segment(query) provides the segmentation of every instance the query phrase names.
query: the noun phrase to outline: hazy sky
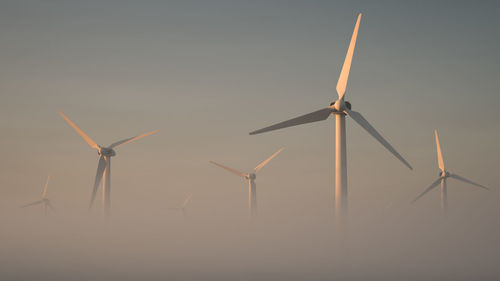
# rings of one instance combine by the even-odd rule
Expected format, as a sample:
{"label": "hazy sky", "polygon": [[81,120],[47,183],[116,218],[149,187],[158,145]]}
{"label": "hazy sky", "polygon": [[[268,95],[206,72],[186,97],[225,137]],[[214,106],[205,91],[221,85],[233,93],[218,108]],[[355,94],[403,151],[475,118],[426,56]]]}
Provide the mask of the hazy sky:
{"label": "hazy sky", "polygon": [[[489,1],[0,1],[0,156],[0,224],[0,271],[22,281],[47,272],[49,280],[70,276],[133,279],[149,271],[149,279],[198,280],[205,278],[239,280],[327,280],[339,275],[348,279],[392,277],[469,279],[473,277],[499,278],[498,262],[500,258],[499,193],[500,94],[500,3]],[[412,172],[405,167],[355,123],[347,121],[347,152],[351,227],[347,255],[340,255],[332,217],[334,137],[334,119],[250,137],[247,132],[325,107],[337,97],[335,87],[358,12],[363,14],[346,97],[415,168]],[[98,209],[88,215],[87,208],[99,156],[57,114],[60,109],[102,146],[156,128],[161,133],[118,148],[112,164],[112,198],[114,226],[100,232]],[[409,202],[438,177],[433,129],[438,129],[447,168],[493,189],[486,191],[450,180],[448,185],[449,215],[445,224],[441,217],[438,188],[412,206]],[[286,149],[260,172],[257,179],[259,223],[247,224],[247,183],[207,162],[213,160],[247,172],[283,145]],[[59,213],[45,219],[37,208],[20,210],[18,206],[38,199],[47,174],[52,176],[48,193]],[[194,193],[187,222],[167,209],[181,204],[189,191]],[[51,259],[45,258],[45,250],[50,250]]]}

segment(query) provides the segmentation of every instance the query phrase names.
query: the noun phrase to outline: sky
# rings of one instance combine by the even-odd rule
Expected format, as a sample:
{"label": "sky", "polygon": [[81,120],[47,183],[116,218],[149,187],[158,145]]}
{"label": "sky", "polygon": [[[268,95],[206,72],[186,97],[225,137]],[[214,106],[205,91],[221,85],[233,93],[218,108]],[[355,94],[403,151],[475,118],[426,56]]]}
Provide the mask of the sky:
{"label": "sky", "polygon": [[[500,100],[500,30],[500,4],[496,1],[183,1],[0,1],[0,156],[0,272],[11,280],[138,280],[389,280],[497,280],[500,276],[499,186]],[[408,160],[415,170],[409,170],[357,125],[347,118],[347,156],[349,195],[349,228],[340,231],[333,222],[334,146],[334,119],[249,137],[248,132],[326,107],[337,98],[335,88],[358,12],[363,14],[345,98]],[[159,128],[159,133],[118,148],[112,160],[112,216],[106,223],[97,208],[87,210],[99,155],[57,114],[60,109],[101,146]],[[438,188],[414,204],[410,202],[439,176],[433,130],[438,130],[447,169],[491,188],[487,191],[452,180],[448,182],[448,215],[442,217]],[[208,163],[212,160],[248,172],[282,146],[286,149],[257,174],[258,218],[247,220],[248,182]],[[39,199],[47,175],[51,176],[47,194],[58,212],[45,216],[39,207],[20,209],[22,205]],[[167,208],[180,206],[189,193],[193,194],[186,219]]]}

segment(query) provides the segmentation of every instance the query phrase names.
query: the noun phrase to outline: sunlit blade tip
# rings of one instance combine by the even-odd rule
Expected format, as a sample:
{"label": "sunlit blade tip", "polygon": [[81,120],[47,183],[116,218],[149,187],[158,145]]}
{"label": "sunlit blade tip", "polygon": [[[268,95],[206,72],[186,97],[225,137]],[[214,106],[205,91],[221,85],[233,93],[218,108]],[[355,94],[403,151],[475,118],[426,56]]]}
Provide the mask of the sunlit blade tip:
{"label": "sunlit blade tip", "polygon": [[114,148],[121,145],[130,143],[131,142],[138,140],[147,136],[149,136],[157,133],[161,130],[157,130],[153,131],[136,136],[119,141],[114,143],[109,146],[110,148]]}
{"label": "sunlit blade tip", "polygon": [[59,111],[59,113],[76,132],[93,148],[98,150],[99,148],[98,144],[92,139],[87,135],[61,111]]}
{"label": "sunlit blade tip", "polygon": [[444,162],[441,148],[438,136],[437,130],[435,130],[435,137],[437,153],[438,163],[439,168],[444,172],[445,170]]}
{"label": "sunlit blade tip", "polygon": [[228,167],[221,164],[217,163],[213,161],[208,161],[211,163],[224,169],[225,169],[230,172],[239,176],[243,177],[247,177],[249,175],[247,174],[234,169]]}
{"label": "sunlit blade tip", "polygon": [[348,49],[346,56],[336,88],[340,100],[343,98],[345,93],[348,81],[352,60],[355,48],[359,27],[360,22],[362,15],[361,12],[358,16],[354,29]]}
{"label": "sunlit blade tip", "polygon": [[191,192],[185,200],[182,206],[183,208],[187,206],[187,205],[191,199],[192,195],[192,194]]}
{"label": "sunlit blade tip", "polygon": [[275,157],[285,148],[283,147],[281,148],[273,154],[267,159],[262,162],[254,168],[255,173],[261,169]]}
{"label": "sunlit blade tip", "polygon": [[50,174],[47,178],[42,194],[42,198],[44,198],[46,196],[48,184],[50,179]]}

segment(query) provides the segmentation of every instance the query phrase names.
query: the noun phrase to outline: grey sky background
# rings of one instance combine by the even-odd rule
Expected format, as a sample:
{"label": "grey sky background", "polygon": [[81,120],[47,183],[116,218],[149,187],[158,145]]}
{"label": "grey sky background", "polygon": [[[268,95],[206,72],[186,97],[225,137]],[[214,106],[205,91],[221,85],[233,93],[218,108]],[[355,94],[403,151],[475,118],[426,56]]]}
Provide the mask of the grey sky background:
{"label": "grey sky background", "polygon": [[[0,1],[0,139],[0,170],[1,270],[13,278],[30,280],[44,271],[52,278],[136,279],[140,277],[185,280],[214,279],[243,280],[325,280],[335,277],[353,279],[404,277],[417,280],[447,277],[451,280],[499,277],[499,182],[500,105],[499,4],[495,1],[54,1]],[[338,96],[334,90],[358,12],[363,14],[346,97],[415,168],[409,171],[356,124],[347,120],[348,177],[351,221],[348,233],[340,234],[332,222],[334,135],[334,121],[330,120],[250,137],[247,132],[325,107]],[[118,155],[112,159],[112,187],[113,225],[103,226],[98,210],[86,211],[99,156],[56,113],[60,109],[100,145],[159,128],[162,132],[117,149]],[[447,169],[491,187],[486,191],[449,180],[449,213],[446,222],[440,215],[439,191],[435,190],[412,206],[409,202],[427,187],[438,175],[433,129],[438,129]],[[247,221],[247,183],[207,162],[213,160],[241,170],[250,170],[283,145],[286,149],[257,175],[259,222]],[[20,205],[38,199],[47,174],[52,176],[48,193],[59,213],[46,219],[38,209],[19,209]],[[194,193],[186,222],[167,208],[181,204],[188,192]]]}

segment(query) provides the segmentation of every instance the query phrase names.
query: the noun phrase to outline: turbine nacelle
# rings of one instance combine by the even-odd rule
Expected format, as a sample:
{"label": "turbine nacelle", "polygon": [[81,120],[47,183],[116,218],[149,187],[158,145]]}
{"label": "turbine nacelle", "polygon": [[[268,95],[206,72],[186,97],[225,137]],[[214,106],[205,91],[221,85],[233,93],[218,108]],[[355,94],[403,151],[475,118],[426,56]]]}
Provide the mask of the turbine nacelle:
{"label": "turbine nacelle", "polygon": [[98,155],[107,156],[111,157],[116,155],[116,153],[112,148],[104,147],[99,146],[98,153]]}
{"label": "turbine nacelle", "polygon": [[442,171],[439,173],[439,177],[441,178],[445,178],[450,177],[450,173],[447,171]]}
{"label": "turbine nacelle", "polygon": [[246,179],[255,180],[256,178],[256,174],[255,173],[251,173],[249,174],[245,177]]}
{"label": "turbine nacelle", "polygon": [[346,109],[351,110],[352,107],[350,102],[348,101],[344,101],[343,99],[339,99],[334,102],[331,102],[329,108],[333,109],[336,112],[344,112]]}

